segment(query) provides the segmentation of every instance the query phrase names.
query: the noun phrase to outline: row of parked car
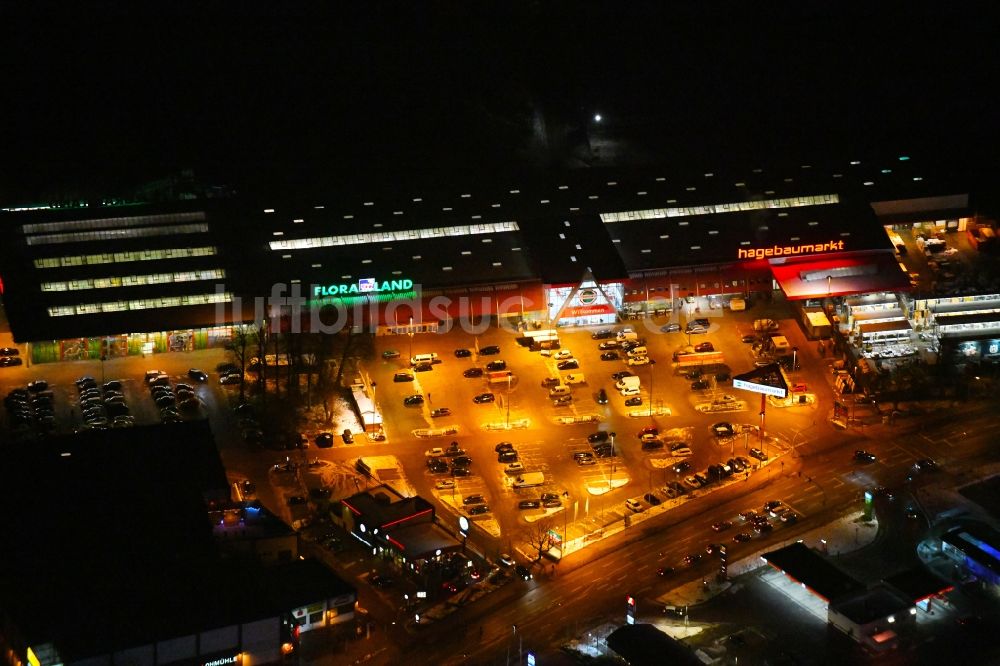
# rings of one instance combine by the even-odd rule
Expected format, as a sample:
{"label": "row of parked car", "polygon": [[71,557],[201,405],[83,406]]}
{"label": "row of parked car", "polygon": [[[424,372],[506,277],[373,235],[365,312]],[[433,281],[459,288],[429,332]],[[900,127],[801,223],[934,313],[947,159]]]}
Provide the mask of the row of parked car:
{"label": "row of parked car", "polygon": [[19,355],[19,350],[16,348],[8,347],[0,348],[0,367],[5,367],[18,366],[22,365],[22,360]]}
{"label": "row of parked car", "polygon": [[79,396],[79,405],[83,422],[83,430],[129,427],[135,426],[135,419],[131,414],[125,397],[122,382],[115,379],[107,381],[100,385],[92,376],[82,376],[75,383]]}
{"label": "row of parked car", "polygon": [[8,393],[4,400],[4,404],[8,414],[8,422],[12,429],[28,429],[33,428],[41,432],[47,432],[53,429],[55,424],[53,405],[54,396],[45,381],[35,381],[28,384],[27,388],[15,388]]}
{"label": "row of parked car", "polygon": [[[180,411],[184,411],[189,413],[196,412],[202,404],[195,394],[195,389],[191,384],[179,383],[172,389],[169,376],[157,370],[146,371],[145,380],[150,392],[151,397],[160,411],[161,420],[166,423],[181,421]],[[201,370],[191,369],[188,377],[208,377]]]}

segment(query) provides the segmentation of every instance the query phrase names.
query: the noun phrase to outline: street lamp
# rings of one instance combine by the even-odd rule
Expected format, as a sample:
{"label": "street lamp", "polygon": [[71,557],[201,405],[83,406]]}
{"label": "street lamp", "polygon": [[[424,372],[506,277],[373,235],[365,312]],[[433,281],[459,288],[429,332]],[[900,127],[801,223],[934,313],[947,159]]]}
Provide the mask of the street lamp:
{"label": "street lamp", "polygon": [[[375,397],[375,389],[377,385],[376,381],[372,381],[371,384],[372,394],[371,398],[372,406],[372,427],[373,433],[376,429],[376,424],[374,418],[377,412]],[[366,431],[367,433],[367,426]]]}
{"label": "street lamp", "polygon": [[512,376],[512,372],[508,370],[507,375],[507,386],[506,405],[505,428],[509,428],[510,400],[510,395]]}
{"label": "street lamp", "polygon": [[651,358],[649,362],[650,372],[650,397],[649,416],[652,417],[652,411],[654,400],[654,376],[653,367],[657,362]]}
{"label": "street lamp", "polygon": [[610,432],[609,435],[611,442],[611,455],[612,461],[611,470],[609,478],[609,492],[612,490],[613,476],[615,469],[615,442],[616,432]]}
{"label": "street lamp", "polygon": [[[565,556],[568,539],[568,513],[569,507],[567,503],[564,515],[564,529],[561,546],[560,556],[560,560]],[[569,492],[565,490],[562,494],[565,500],[568,502],[570,498]]]}
{"label": "street lamp", "polygon": [[411,360],[413,358],[412,345],[413,338],[414,334],[413,325],[413,317],[410,317],[409,320],[408,332],[409,342],[409,356]]}

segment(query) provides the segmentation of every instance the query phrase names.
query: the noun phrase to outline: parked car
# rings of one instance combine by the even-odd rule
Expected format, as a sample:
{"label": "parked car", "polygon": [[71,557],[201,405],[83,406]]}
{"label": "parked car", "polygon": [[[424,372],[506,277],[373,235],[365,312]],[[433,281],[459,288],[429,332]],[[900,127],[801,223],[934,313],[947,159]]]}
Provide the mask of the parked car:
{"label": "parked car", "polygon": [[713,343],[709,342],[702,342],[695,345],[695,353],[711,352],[715,351]]}
{"label": "parked car", "polygon": [[652,506],[657,506],[661,504],[662,500],[653,493],[647,493],[643,495],[643,499],[647,502]]}
{"label": "parked car", "polygon": [[344,429],[342,436],[343,440],[345,444],[352,444],[354,441],[353,432],[349,429]]}
{"label": "parked car", "polygon": [[480,404],[491,403],[495,402],[495,395],[492,393],[484,393],[476,395],[473,399],[473,403]]}
{"label": "parked car", "polygon": [[691,383],[690,388],[694,391],[704,390],[709,389],[710,385],[708,381],[704,379],[700,379]]}
{"label": "parked car", "polygon": [[556,367],[560,370],[566,370],[579,369],[579,362],[575,359],[568,359],[559,362]]}
{"label": "parked car", "polygon": [[621,343],[616,340],[607,340],[598,344],[598,349],[603,351],[606,350],[613,350],[621,348]]}
{"label": "parked car", "polygon": [[410,382],[414,381],[414,375],[407,371],[396,372],[393,376],[393,382],[398,383],[406,382]]}
{"label": "parked car", "polygon": [[673,466],[672,469],[676,474],[680,474],[685,472],[691,469],[691,464],[685,461],[680,461]]}
{"label": "parked car", "polygon": [[854,460],[858,462],[865,463],[873,463],[877,461],[877,457],[873,454],[867,451],[863,450],[856,450],[854,454]]}
{"label": "parked car", "polygon": [[492,372],[506,370],[507,366],[506,362],[503,360],[498,360],[487,363],[486,368],[487,371]]}
{"label": "parked car", "polygon": [[641,512],[645,509],[642,504],[638,499],[630,498],[625,501],[626,508],[636,513]]}
{"label": "parked car", "polygon": [[48,385],[47,381],[43,380],[36,380],[27,384],[27,391],[34,393],[38,393],[44,391],[48,389]]}
{"label": "parked car", "polygon": [[641,396],[633,396],[625,400],[625,407],[639,406],[643,404]]}
{"label": "parked car", "polygon": [[188,370],[187,376],[195,381],[201,382],[205,382],[208,378],[208,374],[204,371],[196,368],[193,368]]}
{"label": "parked car", "polygon": [[641,441],[641,446],[642,450],[646,451],[659,450],[664,448],[664,444],[661,440],[655,439]]}
{"label": "parked car", "polygon": [[520,500],[517,507],[521,510],[536,509],[541,507],[541,501],[537,499],[530,499],[526,500]]}
{"label": "parked car", "polygon": [[748,453],[749,456],[758,460],[762,461],[766,461],[769,457],[759,449],[755,448],[751,448]]}
{"label": "parked car", "polygon": [[455,349],[454,353],[455,357],[460,358],[465,358],[473,356],[471,350],[465,348]]}
{"label": "parked car", "polygon": [[616,351],[609,351],[603,352],[600,356],[600,360],[605,361],[613,361],[621,359],[619,355]]}
{"label": "parked car", "polygon": [[489,345],[483,347],[479,350],[480,355],[496,355],[500,353],[500,347],[496,345]]}
{"label": "parked car", "polygon": [[447,407],[435,408],[437,409],[432,410],[431,415],[432,418],[437,418],[451,415],[451,410]]}
{"label": "parked car", "polygon": [[591,334],[591,338],[595,340],[604,340],[610,338],[614,335],[614,331],[611,329],[601,329],[596,331]]}
{"label": "parked car", "polygon": [[231,385],[238,384],[242,383],[243,379],[242,375],[238,374],[229,374],[221,377],[219,381],[220,385]]}
{"label": "parked car", "polygon": [[478,378],[483,376],[483,370],[480,368],[467,368],[463,373],[464,378]]}
{"label": "parked car", "polygon": [[735,430],[732,424],[728,422],[719,422],[712,425],[713,434],[717,437],[731,437],[735,435]]}
{"label": "parked car", "polygon": [[424,399],[422,395],[418,394],[414,394],[405,397],[403,401],[403,406],[418,406],[424,404]]}
{"label": "parked car", "polygon": [[482,504],[486,502],[486,501],[482,494],[472,494],[464,497],[462,501],[464,505]]}
{"label": "parked car", "polygon": [[390,350],[386,350],[382,352],[382,358],[386,360],[395,359],[400,357],[400,352],[396,350]]}
{"label": "parked car", "polygon": [[661,327],[660,331],[664,333],[676,332],[680,332],[680,327],[679,323],[671,322]]}

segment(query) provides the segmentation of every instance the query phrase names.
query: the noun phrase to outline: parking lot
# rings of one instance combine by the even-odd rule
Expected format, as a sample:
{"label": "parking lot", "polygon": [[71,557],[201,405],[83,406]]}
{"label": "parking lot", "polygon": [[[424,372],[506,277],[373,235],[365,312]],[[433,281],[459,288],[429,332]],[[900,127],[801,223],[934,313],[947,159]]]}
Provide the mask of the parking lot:
{"label": "parking lot", "polygon": [[[629,366],[623,349],[615,349],[619,359],[610,359],[599,345],[615,338],[593,339],[600,327],[559,331],[560,348],[536,352],[518,343],[515,333],[492,328],[475,337],[456,331],[443,334],[377,338],[377,356],[370,368],[392,449],[405,458],[418,489],[444,494],[456,511],[462,511],[461,496],[481,494],[491,511],[477,520],[495,519],[505,537],[519,533],[539,514],[548,513],[560,535],[567,523],[572,538],[653,506],[643,496],[651,492],[653,500],[669,504],[670,495],[703,495],[724,480],[759,470],[761,461],[748,454],[759,447],[759,396],[733,390],[730,376],[753,369],[760,357],[753,344],[742,340],[753,333],[755,313],[718,311],[704,334],[659,331],[668,321],[641,321],[613,327],[615,332],[631,327],[642,340],[651,363]],[[437,480],[450,477],[451,466],[440,466],[441,473],[431,472],[413,452],[446,445],[455,440],[471,460],[469,475],[455,478],[454,488],[434,489]],[[768,432],[779,431],[786,443],[814,423],[818,406],[814,403],[788,409],[771,409],[768,415]],[[693,367],[681,368],[673,360],[675,353],[708,341],[724,360],[701,368],[703,377],[688,376]],[[497,459],[496,445],[511,441],[525,472],[542,472],[545,481],[539,487],[513,488],[517,476]],[[801,368],[788,372],[790,381],[821,393],[826,391],[820,368],[810,364],[810,355],[795,352]],[[639,377],[641,404],[627,406],[611,374],[625,371]],[[540,497],[543,492],[559,496],[567,517],[557,508],[519,509],[519,500]],[[393,381],[395,375],[409,371],[411,354],[438,354],[427,370],[412,373],[413,381]],[[797,349],[806,349],[805,338],[793,321],[779,321],[780,331]],[[637,434],[645,427],[655,427],[662,448],[645,447]],[[502,360],[510,376],[490,384],[487,364]],[[571,400],[564,405],[549,397],[555,378],[559,378]],[[433,428],[454,430],[454,435],[418,439],[413,433]],[[773,462],[785,451],[769,439],[763,453]],[[715,436],[713,424],[731,423],[733,435]],[[697,472],[709,482],[703,489],[684,483]],[[670,448],[683,441],[690,455],[671,455]],[[423,404],[404,406],[406,396],[423,395]],[[492,345],[499,346],[499,354],[480,354],[477,350]],[[596,432],[610,433],[600,443],[587,441]],[[491,402],[475,403],[474,397],[491,392]],[[482,368],[483,376],[468,377],[468,369]],[[683,462],[691,467],[678,473],[672,467]],[[385,351],[400,352],[397,358],[381,358]],[[576,360],[575,367],[559,368],[567,360]],[[635,510],[626,507],[626,499],[636,499]],[[568,375],[584,381],[567,385]],[[446,407],[448,416],[431,415]],[[614,456],[609,455],[614,432]]]}
{"label": "parking lot", "polygon": [[[461,498],[478,493],[488,508],[471,517],[485,529],[481,536],[508,544],[544,515],[557,533],[579,539],[628,515],[665,510],[677,502],[705,494],[761,467],[750,451],[759,448],[759,397],[732,389],[730,376],[753,369],[758,359],[752,343],[743,341],[762,314],[779,319],[780,331],[800,351],[809,348],[797,326],[778,311],[712,311],[706,333],[660,332],[669,320],[643,320],[613,327],[612,338],[593,338],[600,327],[559,331],[560,348],[546,353],[521,345],[513,332],[492,327],[475,336],[460,332],[376,338],[375,357],[365,365],[384,419],[388,441],[377,444],[355,430],[354,443],[346,445],[335,427],[330,449],[309,448],[308,457],[348,462],[362,450],[396,454],[413,486],[424,496],[440,498],[444,515],[468,511]],[[84,363],[66,363],[0,370],[4,396],[21,382],[13,378],[48,378],[56,433],[85,427],[80,394],[74,381],[90,374],[99,388],[113,379],[135,423],[154,423],[164,418],[146,383],[146,371],[163,368],[176,401],[178,383],[189,383],[200,406],[176,418],[210,417],[227,461],[250,477],[271,466],[273,456],[246,446],[239,417],[226,408],[238,386],[220,386],[214,367],[225,355],[217,349],[192,358],[182,354]],[[767,430],[786,444],[815,421],[819,404],[768,411]],[[424,452],[435,447],[447,448],[454,441],[469,459],[464,476],[453,476],[453,464],[432,472]],[[624,349],[599,349],[627,327],[634,330],[651,362],[629,366]],[[809,353],[798,353],[802,368],[788,373],[791,381],[826,391],[821,369]],[[673,354],[710,342],[717,360],[706,366],[680,367]],[[627,405],[611,375],[628,371],[639,380],[641,404]],[[410,355],[438,354],[427,370],[412,372]],[[187,377],[186,364],[202,365],[210,376],[204,384]],[[784,466],[779,443],[769,438],[764,447],[767,458]],[[515,480],[535,471],[545,476],[540,485],[516,488]],[[562,405],[549,397],[557,377],[570,399]],[[500,462],[496,446],[509,441],[518,455]],[[540,498],[551,495],[545,507],[520,509],[520,501]],[[490,382],[488,362],[504,362]],[[421,395],[420,404],[404,405],[406,396]],[[455,433],[441,436],[419,436],[436,429]],[[492,393],[491,402],[475,403],[475,396]],[[731,424],[732,436],[724,427],[717,437],[714,424]],[[478,353],[492,344],[500,348],[496,354]],[[644,439],[638,435],[644,428],[655,428]],[[332,430],[321,424],[303,430]],[[413,381],[394,381],[400,372]],[[455,349],[469,349],[469,355],[456,355]],[[441,480],[453,481],[444,488],[436,487]],[[579,383],[564,384],[569,374]],[[559,369],[569,359],[575,367]]]}

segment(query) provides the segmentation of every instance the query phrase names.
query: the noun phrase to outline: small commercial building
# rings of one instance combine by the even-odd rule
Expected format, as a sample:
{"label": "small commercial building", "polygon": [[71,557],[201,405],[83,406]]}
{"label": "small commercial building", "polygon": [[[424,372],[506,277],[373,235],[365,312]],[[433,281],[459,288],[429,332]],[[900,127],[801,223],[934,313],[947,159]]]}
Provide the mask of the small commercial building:
{"label": "small commercial building", "polygon": [[941,549],[944,554],[970,575],[974,576],[987,585],[993,587],[1000,586],[1000,532],[984,523],[970,523],[950,530],[941,536]]}
{"label": "small commercial building", "polygon": [[370,548],[372,552],[394,560],[401,566],[419,568],[422,562],[462,550],[462,543],[436,521],[435,510],[432,504],[419,496],[405,497],[388,484],[382,484],[355,494],[335,504],[331,512],[332,518],[355,538]]}
{"label": "small commercial building", "polygon": [[824,556],[798,541],[783,548],[765,553],[762,558],[789,579],[823,602],[828,623],[866,647],[879,652],[897,647],[900,629],[915,625],[916,605],[906,594],[886,585],[877,585],[870,588],[838,568]]}

